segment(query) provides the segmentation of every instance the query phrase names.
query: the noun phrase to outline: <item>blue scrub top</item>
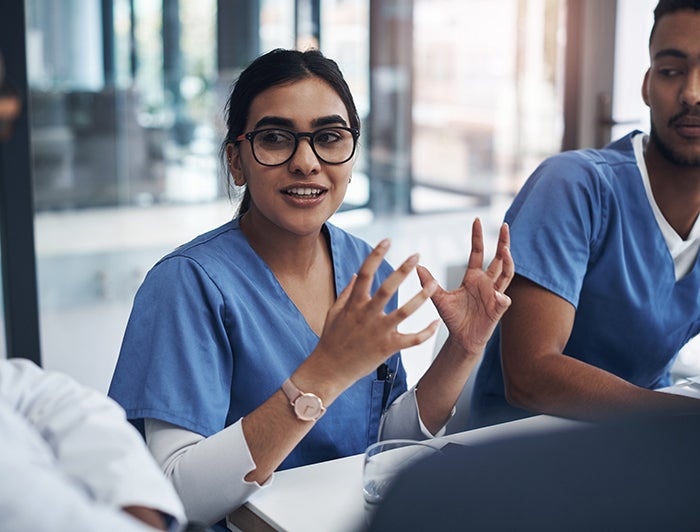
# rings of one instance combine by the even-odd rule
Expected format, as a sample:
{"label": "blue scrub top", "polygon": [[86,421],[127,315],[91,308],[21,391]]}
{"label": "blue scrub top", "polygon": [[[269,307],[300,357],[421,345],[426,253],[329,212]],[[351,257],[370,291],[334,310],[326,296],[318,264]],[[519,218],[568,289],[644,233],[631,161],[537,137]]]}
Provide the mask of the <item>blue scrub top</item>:
{"label": "blue scrub top", "polygon": [[[565,299],[577,309],[572,331],[564,352],[568,355],[605,370],[641,387],[656,389],[670,384],[670,368],[680,348],[700,331],[700,268],[697,261],[686,277],[676,281],[673,259],[648,201],[631,142],[634,132],[601,150],[581,150],[562,153],[546,160],[533,174],[516,197],[505,218],[511,229],[511,249],[517,273]],[[471,406],[470,426],[476,427],[523,417],[529,414],[508,404],[505,399],[500,357],[500,332],[498,328],[488,345],[476,381]]]}
{"label": "blue scrub top", "polygon": [[[315,348],[319,340],[266,264],[249,245],[240,228],[238,218],[220,227],[202,235],[163,258],[150,270],[136,296],[109,392],[125,409],[129,419],[143,432],[143,419],[150,418],[168,422],[208,437],[227,427],[259,406],[273,394]],[[392,379],[384,380],[373,374],[361,379],[342,394],[279,467],[284,469],[360,453],[377,439],[380,417],[384,407],[406,390],[406,376],[398,352],[387,361]],[[330,224],[323,228],[330,242],[337,295],[347,285],[371,250],[367,243]],[[393,270],[385,260],[373,280],[373,293]],[[397,299],[395,295],[387,306],[387,313],[396,308]]]}

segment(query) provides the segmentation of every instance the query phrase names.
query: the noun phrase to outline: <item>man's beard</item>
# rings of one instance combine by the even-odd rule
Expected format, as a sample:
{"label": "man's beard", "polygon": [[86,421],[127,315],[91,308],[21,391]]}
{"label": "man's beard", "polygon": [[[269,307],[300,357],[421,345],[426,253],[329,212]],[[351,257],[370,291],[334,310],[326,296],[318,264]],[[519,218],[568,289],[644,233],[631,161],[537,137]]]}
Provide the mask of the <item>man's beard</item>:
{"label": "man's beard", "polygon": [[[661,138],[657,132],[654,126],[652,117],[650,132],[650,137],[663,157],[673,164],[684,167],[691,168],[700,167],[700,154],[695,156],[687,156],[676,151]],[[670,119],[669,123],[670,127],[674,121],[688,113],[683,113]]]}

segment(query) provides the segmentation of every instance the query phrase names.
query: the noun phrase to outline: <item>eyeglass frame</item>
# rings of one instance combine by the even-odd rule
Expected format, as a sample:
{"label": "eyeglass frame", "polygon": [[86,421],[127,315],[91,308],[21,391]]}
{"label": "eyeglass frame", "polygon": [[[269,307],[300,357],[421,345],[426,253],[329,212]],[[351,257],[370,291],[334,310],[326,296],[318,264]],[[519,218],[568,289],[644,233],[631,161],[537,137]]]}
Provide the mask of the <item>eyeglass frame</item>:
{"label": "eyeglass frame", "polygon": [[[274,167],[283,165],[289,162],[294,156],[298,150],[300,138],[307,137],[311,148],[317,159],[325,164],[334,165],[338,165],[346,163],[352,159],[357,149],[357,143],[360,133],[359,128],[340,126],[327,126],[319,129],[313,132],[295,132],[289,129],[280,127],[271,127],[263,128],[244,133],[235,138],[236,143],[246,140],[250,141],[251,151],[256,161],[263,166],[270,167]],[[254,140],[257,135],[267,131],[283,131],[288,133],[294,137],[295,144],[293,149],[288,158],[279,163],[271,164],[261,162],[257,157],[254,146]],[[314,136],[319,133],[326,130],[338,130],[338,129],[350,132],[353,139],[353,147],[349,155],[345,160],[338,162],[329,162],[319,155],[315,147]]]}

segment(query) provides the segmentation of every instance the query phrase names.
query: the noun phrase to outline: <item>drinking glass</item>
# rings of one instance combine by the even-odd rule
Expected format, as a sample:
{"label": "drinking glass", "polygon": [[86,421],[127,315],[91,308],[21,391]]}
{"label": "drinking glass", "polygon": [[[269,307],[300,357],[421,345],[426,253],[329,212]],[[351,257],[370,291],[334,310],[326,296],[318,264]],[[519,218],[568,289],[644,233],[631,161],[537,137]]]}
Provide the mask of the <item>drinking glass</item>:
{"label": "drinking glass", "polygon": [[378,442],[369,446],[364,453],[363,480],[363,492],[366,503],[371,507],[380,503],[384,498],[396,476],[399,472],[417,461],[439,452],[438,448],[426,442],[402,439],[392,439]]}

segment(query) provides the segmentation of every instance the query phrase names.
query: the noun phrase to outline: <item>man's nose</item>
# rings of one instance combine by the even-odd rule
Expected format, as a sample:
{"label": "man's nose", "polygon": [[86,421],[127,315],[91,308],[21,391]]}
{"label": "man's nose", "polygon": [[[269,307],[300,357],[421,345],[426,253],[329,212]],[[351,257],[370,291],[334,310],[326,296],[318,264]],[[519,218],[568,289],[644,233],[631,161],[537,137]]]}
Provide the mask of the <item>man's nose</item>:
{"label": "man's nose", "polygon": [[685,105],[691,107],[700,106],[700,65],[691,69],[686,78],[681,95],[681,102]]}

